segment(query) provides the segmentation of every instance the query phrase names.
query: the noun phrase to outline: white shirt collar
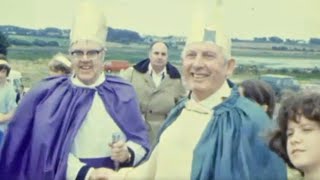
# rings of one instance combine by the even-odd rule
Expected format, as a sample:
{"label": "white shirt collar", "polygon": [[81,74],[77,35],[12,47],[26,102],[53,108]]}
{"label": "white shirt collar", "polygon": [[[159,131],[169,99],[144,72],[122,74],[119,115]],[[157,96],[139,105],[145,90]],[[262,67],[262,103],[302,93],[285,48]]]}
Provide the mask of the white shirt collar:
{"label": "white shirt collar", "polygon": [[159,76],[162,75],[160,76],[165,75],[166,75],[167,71],[166,72],[166,67],[164,67],[164,68],[160,73],[156,73],[153,69],[151,65],[151,64],[150,62],[148,68],[148,72],[150,75],[154,74]]}
{"label": "white shirt collar", "polygon": [[70,76],[72,77],[71,80],[73,84],[77,86],[90,88],[94,88],[102,84],[105,80],[105,74],[103,73],[101,73],[97,80],[96,81],[96,82],[90,85],[87,85],[80,81],[76,75]]}
{"label": "white shirt collar", "polygon": [[[226,80],[221,87],[214,93],[205,99],[197,103],[206,109],[209,110],[211,110],[218,105],[223,102],[224,99],[230,96],[231,92],[231,89],[228,84]],[[193,101],[193,103],[196,103],[196,101],[191,97],[190,101]]]}

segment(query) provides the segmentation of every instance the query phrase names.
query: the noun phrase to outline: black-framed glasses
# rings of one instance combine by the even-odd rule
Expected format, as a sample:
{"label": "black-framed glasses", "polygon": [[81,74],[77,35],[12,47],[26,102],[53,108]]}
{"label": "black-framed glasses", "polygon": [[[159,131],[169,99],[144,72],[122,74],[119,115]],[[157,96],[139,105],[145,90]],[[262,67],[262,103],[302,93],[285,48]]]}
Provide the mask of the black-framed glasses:
{"label": "black-framed glasses", "polygon": [[96,59],[98,56],[104,49],[99,49],[101,50],[90,50],[86,51],[78,50],[74,50],[70,52],[70,55],[75,58],[80,59],[84,57],[86,55],[87,58],[90,59]]}

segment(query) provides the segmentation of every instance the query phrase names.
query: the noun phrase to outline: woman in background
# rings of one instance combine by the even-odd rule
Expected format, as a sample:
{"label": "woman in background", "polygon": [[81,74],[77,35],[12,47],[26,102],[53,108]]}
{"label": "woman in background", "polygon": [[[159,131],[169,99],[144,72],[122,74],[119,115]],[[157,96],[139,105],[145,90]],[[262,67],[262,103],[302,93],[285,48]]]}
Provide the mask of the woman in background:
{"label": "woman in background", "polygon": [[251,100],[252,100],[260,105],[268,115],[271,119],[272,119],[276,101],[275,93],[270,85],[263,81],[254,79],[249,79],[251,80],[245,80],[239,85],[240,89],[239,90],[241,95],[246,97]]}

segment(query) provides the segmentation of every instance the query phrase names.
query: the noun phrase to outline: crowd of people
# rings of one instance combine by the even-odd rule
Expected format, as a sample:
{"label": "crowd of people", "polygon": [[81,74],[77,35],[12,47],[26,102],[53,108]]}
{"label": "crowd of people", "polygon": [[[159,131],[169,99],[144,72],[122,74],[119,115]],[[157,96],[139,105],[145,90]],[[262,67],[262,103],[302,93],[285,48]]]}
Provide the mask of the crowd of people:
{"label": "crowd of people", "polygon": [[152,180],[175,179],[211,180],[273,179],[277,180],[301,178],[311,180],[320,179],[320,150],[316,148],[320,132],[320,92],[301,92],[288,95],[281,103],[279,112],[275,113],[276,101],[275,94],[271,86],[264,82],[256,79],[245,80],[238,85],[230,80],[237,63],[231,53],[231,40],[222,25],[215,21],[207,23],[197,23],[196,30],[188,36],[188,40],[181,53],[181,72],[168,60],[169,46],[164,42],[158,41],[151,44],[146,58],[116,76],[104,73],[103,62],[108,51],[106,42],[107,28],[105,16],[96,4],[87,1],[81,3],[77,11],[71,28],[69,54],[56,54],[48,64],[50,75],[35,86],[17,104],[15,89],[6,81],[12,67],[4,57],[0,62],[0,179],[21,180],[29,179],[42,180],[80,179],[88,180],[139,179]]}

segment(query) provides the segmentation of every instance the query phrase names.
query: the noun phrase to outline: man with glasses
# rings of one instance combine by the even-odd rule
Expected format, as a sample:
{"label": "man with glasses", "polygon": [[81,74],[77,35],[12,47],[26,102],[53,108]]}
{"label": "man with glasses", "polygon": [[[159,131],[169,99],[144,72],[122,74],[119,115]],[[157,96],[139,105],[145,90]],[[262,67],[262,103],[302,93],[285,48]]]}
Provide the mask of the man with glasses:
{"label": "man with glasses", "polygon": [[105,44],[106,32],[105,18],[102,12],[94,5],[84,1],[75,17],[70,36],[70,47],[69,51],[74,72],[73,76],[54,76],[43,80],[24,97],[9,127],[0,156],[0,179],[37,179],[41,180],[80,179],[101,179],[106,171],[106,167],[114,169],[137,165],[149,151],[147,129],[140,113],[138,103],[134,89],[131,85],[120,78],[115,76],[105,76],[103,72],[103,62],[106,52]]}
{"label": "man with glasses", "polygon": [[145,119],[148,125],[149,129],[149,137],[153,145],[156,136],[160,128],[163,123],[169,112],[176,104],[185,94],[185,90],[183,86],[180,74],[176,67],[168,62],[168,46],[163,42],[156,42],[150,45],[149,52],[149,58],[143,60],[139,62],[132,67],[120,73],[120,75],[132,83],[138,95],[140,106],[141,112]]}

